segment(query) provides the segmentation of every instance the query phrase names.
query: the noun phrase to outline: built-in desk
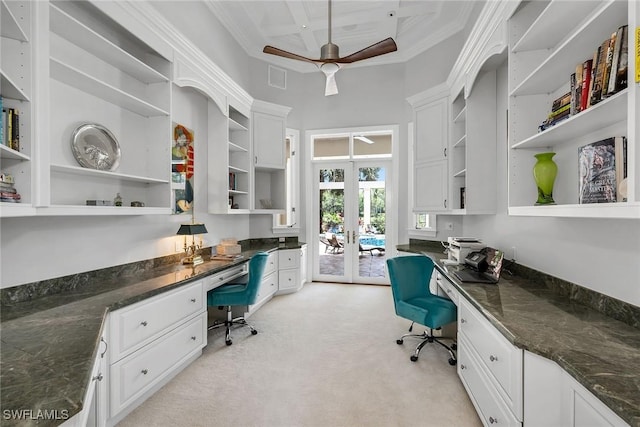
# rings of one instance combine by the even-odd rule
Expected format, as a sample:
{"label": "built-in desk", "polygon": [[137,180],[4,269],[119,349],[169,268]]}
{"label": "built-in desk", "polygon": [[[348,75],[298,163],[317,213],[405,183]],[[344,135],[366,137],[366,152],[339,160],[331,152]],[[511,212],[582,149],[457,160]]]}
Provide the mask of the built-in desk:
{"label": "built-in desk", "polygon": [[[482,315],[482,319],[501,335],[504,340],[517,348],[554,362],[565,372],[631,426],[640,426],[640,330],[605,315],[549,288],[543,283],[504,273],[497,285],[460,283],[449,273],[453,267],[445,267],[441,261],[447,256],[440,250],[412,245],[399,245],[397,249],[403,252],[422,253],[436,260],[436,270],[455,291],[460,299]],[[525,395],[525,421],[527,403]],[[526,390],[528,378],[524,378]]]}
{"label": "built-in desk", "polygon": [[[83,280],[82,286],[30,300],[12,301],[4,290],[1,315],[1,346],[0,351],[1,369],[0,400],[2,404],[2,425],[29,425],[48,426],[58,425],[82,411],[84,399],[90,386],[94,363],[98,354],[106,351],[101,341],[109,313],[193,284],[199,281],[204,281],[203,291],[215,287],[242,274],[242,266],[258,251],[300,248],[299,243],[283,245],[266,243],[254,245],[243,253],[243,258],[235,262],[208,261],[193,268],[176,262],[147,266],[142,262],[130,268],[130,272],[123,276],[117,267],[110,277],[84,273],[58,281]],[[24,285],[24,292],[30,292],[31,287],[58,285],[55,279],[46,283]]]}

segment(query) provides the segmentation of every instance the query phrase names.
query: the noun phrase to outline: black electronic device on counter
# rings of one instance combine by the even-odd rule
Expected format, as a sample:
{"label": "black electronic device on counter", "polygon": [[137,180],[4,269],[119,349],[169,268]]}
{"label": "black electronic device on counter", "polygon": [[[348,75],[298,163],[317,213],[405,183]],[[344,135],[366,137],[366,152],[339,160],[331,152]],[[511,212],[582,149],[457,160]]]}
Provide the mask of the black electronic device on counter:
{"label": "black electronic device on counter", "polygon": [[486,247],[479,251],[469,253],[465,259],[465,267],[458,271],[453,272],[454,276],[462,282],[488,283],[493,284],[498,283],[500,276],[504,254],[502,251],[490,247]]}

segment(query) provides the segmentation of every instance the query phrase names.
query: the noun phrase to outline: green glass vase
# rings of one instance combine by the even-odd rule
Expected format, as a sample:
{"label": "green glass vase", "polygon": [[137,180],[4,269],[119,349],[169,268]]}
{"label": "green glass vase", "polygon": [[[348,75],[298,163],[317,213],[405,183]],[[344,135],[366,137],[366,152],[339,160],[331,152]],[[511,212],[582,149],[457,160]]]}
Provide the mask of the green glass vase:
{"label": "green glass vase", "polygon": [[552,158],[557,153],[551,152],[544,153],[535,154],[537,161],[533,169],[534,178],[537,186],[538,194],[536,205],[544,205],[555,204],[553,197],[553,188],[558,169],[556,164]]}

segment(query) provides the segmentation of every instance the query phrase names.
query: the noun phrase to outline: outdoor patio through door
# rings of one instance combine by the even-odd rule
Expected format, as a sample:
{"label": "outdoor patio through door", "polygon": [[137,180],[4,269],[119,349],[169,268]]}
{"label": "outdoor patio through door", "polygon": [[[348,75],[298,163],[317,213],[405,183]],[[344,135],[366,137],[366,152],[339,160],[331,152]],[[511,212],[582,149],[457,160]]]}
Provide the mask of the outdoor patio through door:
{"label": "outdoor patio through door", "polygon": [[338,161],[334,160],[329,163],[316,163],[314,167],[315,185],[314,222],[317,226],[316,241],[313,245],[318,249],[314,258],[314,277],[320,280],[350,283],[388,283],[385,267],[386,254],[386,232],[387,182],[391,162],[382,160],[356,160]]}

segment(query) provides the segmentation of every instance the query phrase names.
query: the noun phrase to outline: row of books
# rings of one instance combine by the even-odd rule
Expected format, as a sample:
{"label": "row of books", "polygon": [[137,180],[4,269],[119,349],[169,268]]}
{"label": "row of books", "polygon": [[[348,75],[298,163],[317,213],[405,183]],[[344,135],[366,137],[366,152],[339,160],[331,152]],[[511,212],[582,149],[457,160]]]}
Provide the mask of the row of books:
{"label": "row of books", "polygon": [[628,61],[628,25],[622,25],[595,50],[593,57],[581,63],[576,65],[575,72],[570,75],[570,91],[561,96],[553,101],[552,110],[546,119],[539,127],[540,132],[596,104],[627,87]]}
{"label": "row of books", "polygon": [[627,200],[627,141],[625,137],[619,136],[605,139],[579,147],[578,152],[579,187],[578,200],[579,204],[623,202]]}
{"label": "row of books", "polygon": [[5,173],[0,173],[0,202],[19,203],[21,200],[21,195],[16,191],[14,180],[12,175]]}
{"label": "row of books", "polygon": [[237,186],[237,178],[235,173],[233,172],[229,172],[229,190],[236,190]]}
{"label": "row of books", "polygon": [[19,119],[20,115],[18,110],[14,108],[10,108],[2,106],[2,97],[0,97],[0,109],[2,113],[0,120],[0,134],[2,138],[2,144],[14,150],[19,151],[20,149],[20,140]]}

